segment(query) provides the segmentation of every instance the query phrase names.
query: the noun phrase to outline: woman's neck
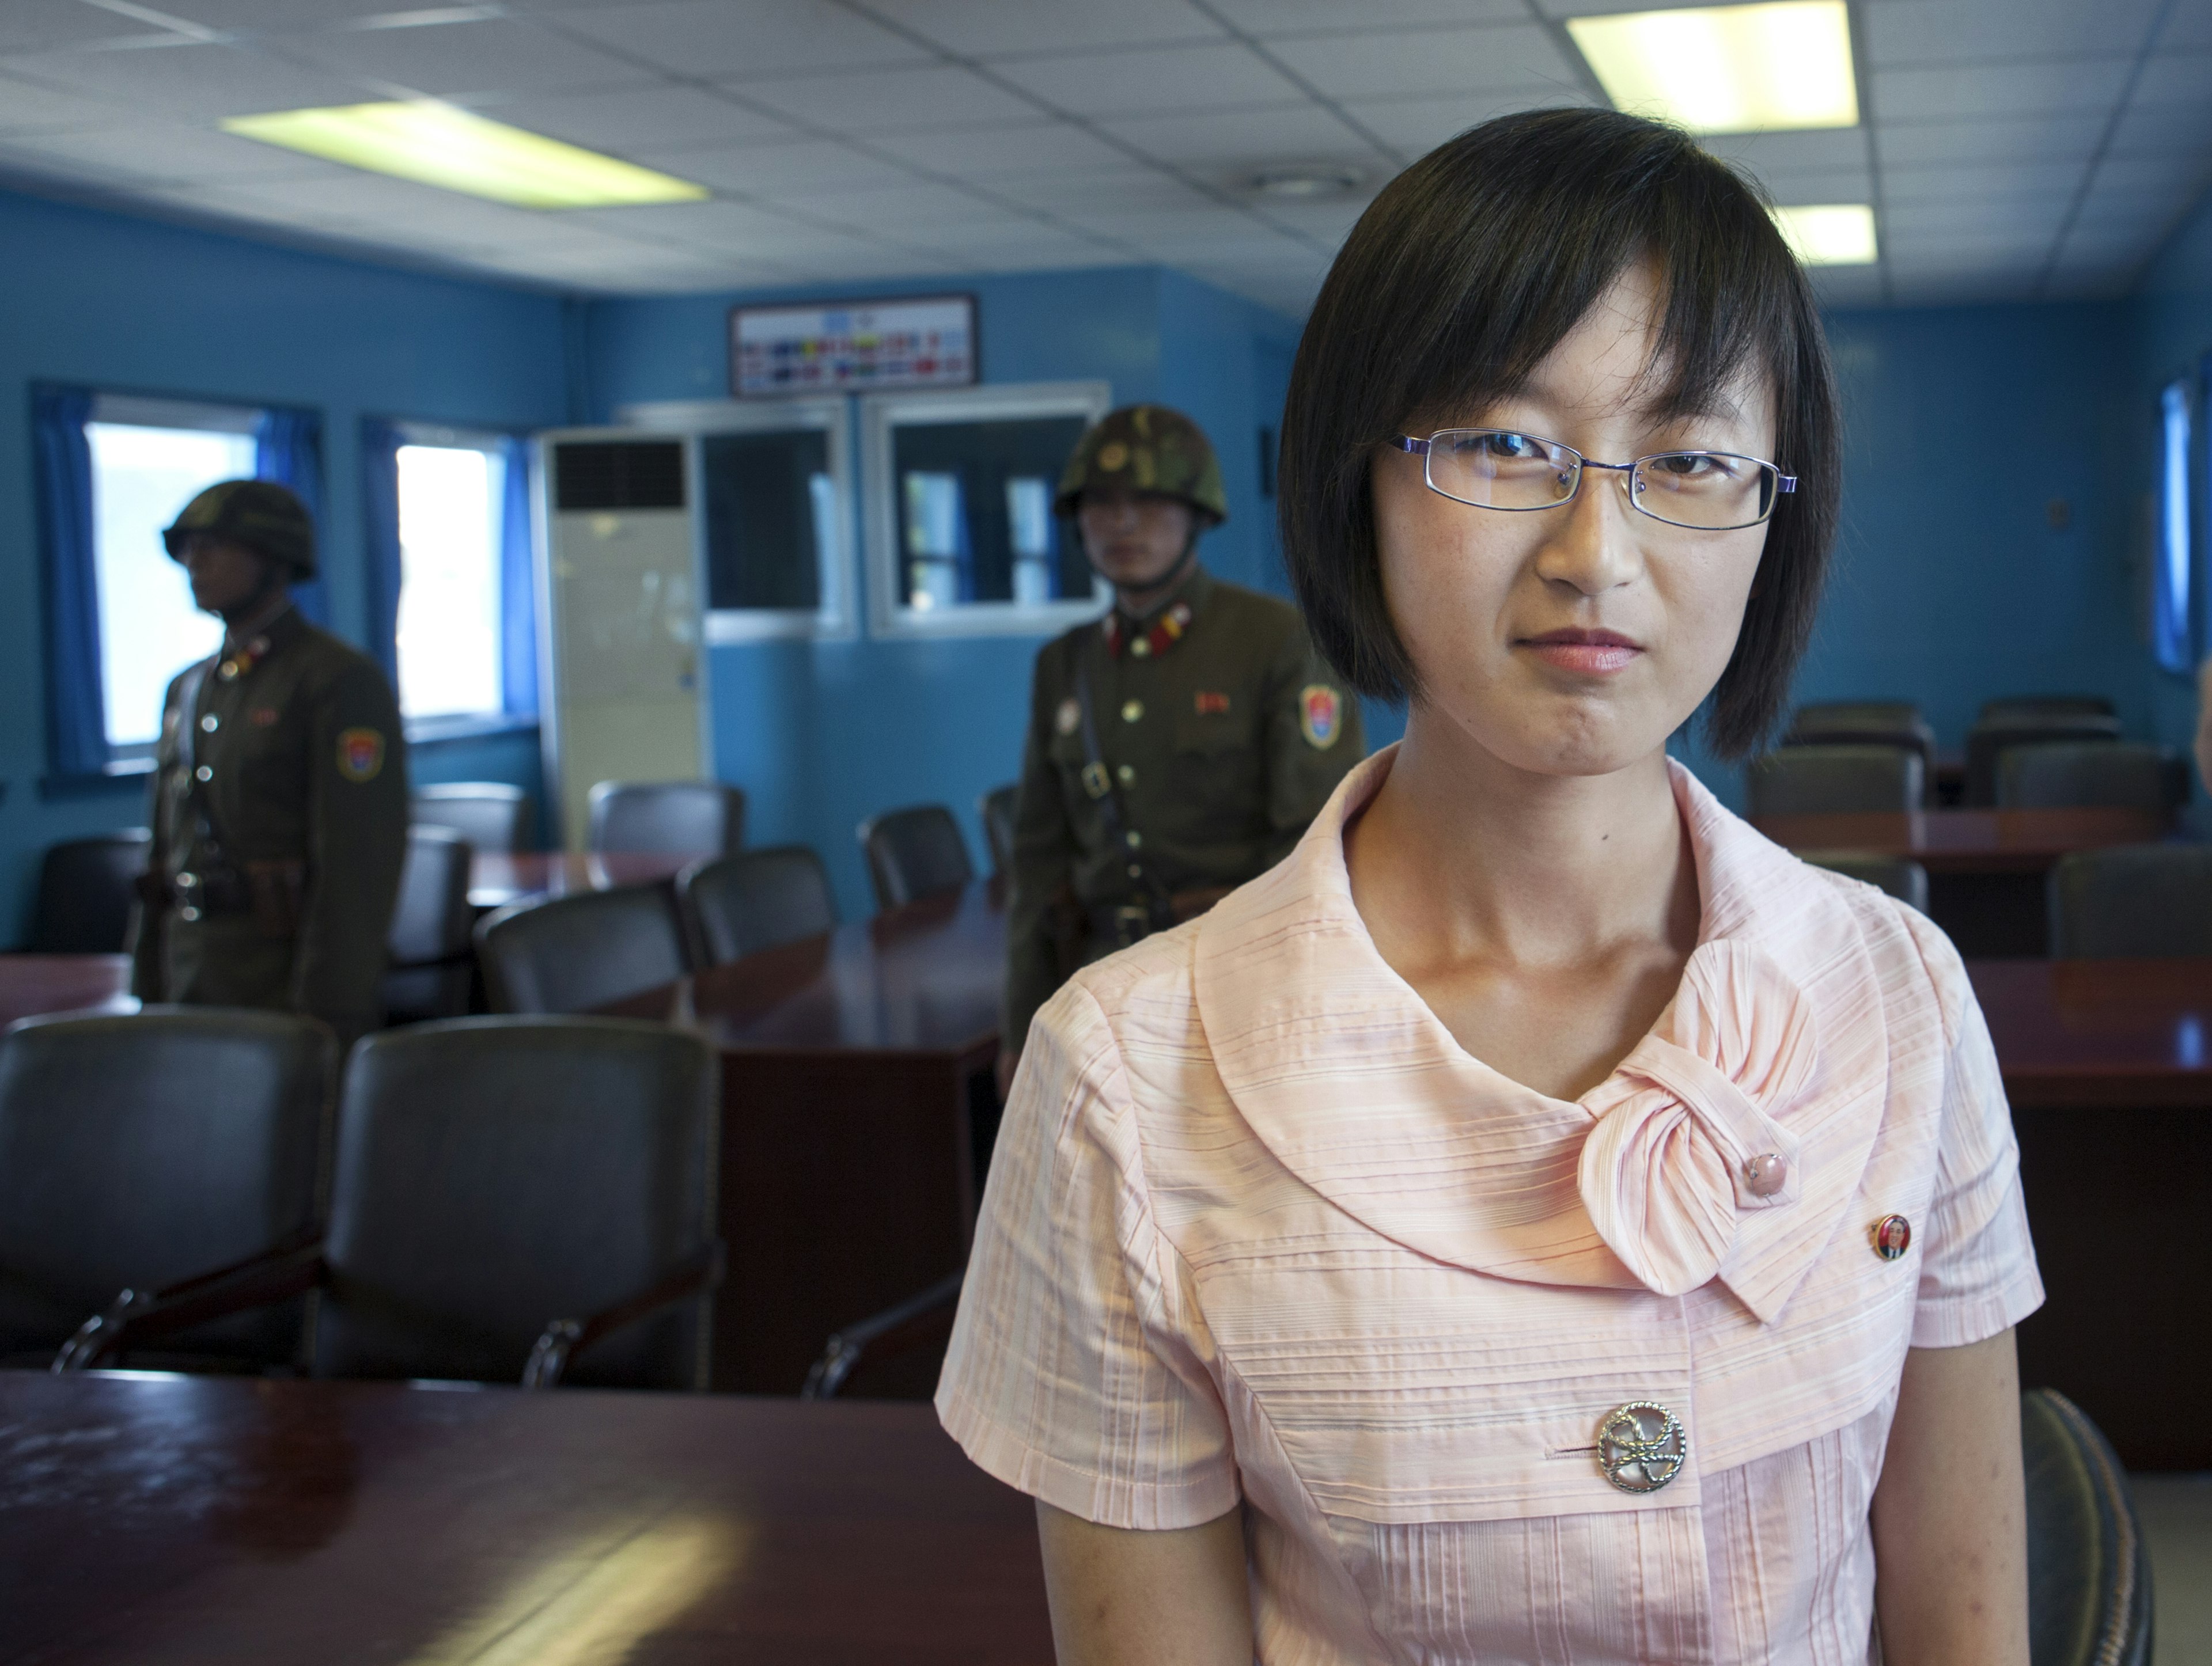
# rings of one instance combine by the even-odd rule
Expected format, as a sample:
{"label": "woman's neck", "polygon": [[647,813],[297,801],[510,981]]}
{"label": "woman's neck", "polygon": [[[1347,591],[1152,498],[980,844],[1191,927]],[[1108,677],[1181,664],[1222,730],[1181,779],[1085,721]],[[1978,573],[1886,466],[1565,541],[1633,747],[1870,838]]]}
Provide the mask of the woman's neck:
{"label": "woman's neck", "polygon": [[1354,900],[1388,958],[1433,965],[1485,961],[1495,966],[1561,966],[1589,961],[1630,944],[1674,948],[1685,957],[1696,942],[1699,904],[1693,857],[1675,802],[1663,750],[1604,776],[1535,774],[1508,765],[1456,727],[1416,707],[1387,782],[1346,838]]}

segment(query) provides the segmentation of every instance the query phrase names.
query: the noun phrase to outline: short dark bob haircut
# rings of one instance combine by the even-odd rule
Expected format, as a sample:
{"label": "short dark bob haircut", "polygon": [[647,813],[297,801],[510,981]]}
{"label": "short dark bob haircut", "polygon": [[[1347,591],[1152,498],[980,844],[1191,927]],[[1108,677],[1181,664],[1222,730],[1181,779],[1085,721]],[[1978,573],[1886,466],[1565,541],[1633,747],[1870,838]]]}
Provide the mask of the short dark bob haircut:
{"label": "short dark bob haircut", "polygon": [[1662,411],[1697,414],[1743,371],[1763,374],[1776,402],[1776,462],[1800,484],[1778,502],[1737,643],[1705,711],[1705,742],[1724,758],[1755,751],[1778,717],[1814,619],[1838,509],[1838,418],[1826,342],[1810,286],[1753,186],[1675,127],[1607,111],[1559,108],[1502,117],[1458,136],[1399,175],[1364,212],[1333,265],[1303,334],[1288,393],[1279,481],[1279,510],[1285,560],[1316,645],[1350,685],[1394,702],[1419,696],[1419,677],[1387,610],[1378,561],[1369,470],[1376,449],[1422,421],[1440,427],[1516,391],[1632,263],[1652,262],[1663,285],[1664,309],[1654,368]]}

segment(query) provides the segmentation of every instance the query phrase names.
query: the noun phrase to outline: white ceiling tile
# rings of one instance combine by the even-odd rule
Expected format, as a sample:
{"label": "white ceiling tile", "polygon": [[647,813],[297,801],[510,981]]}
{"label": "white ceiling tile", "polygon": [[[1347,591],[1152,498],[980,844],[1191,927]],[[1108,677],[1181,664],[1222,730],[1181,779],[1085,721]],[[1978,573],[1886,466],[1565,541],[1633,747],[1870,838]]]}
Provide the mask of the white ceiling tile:
{"label": "white ceiling tile", "polygon": [[1931,238],[1946,241],[1976,239],[2043,245],[2057,234],[2069,206],[2064,199],[2039,197],[1978,197],[1946,201],[1885,204],[1881,229],[1887,246],[1917,244]]}
{"label": "white ceiling tile", "polygon": [[829,140],[810,140],[795,142],[642,151],[639,161],[716,189],[746,194],[757,191],[784,194],[810,186],[860,186],[900,182],[912,176],[904,170],[843,143]]}
{"label": "white ceiling tile", "polygon": [[1081,115],[1098,116],[1281,103],[1303,97],[1302,90],[1243,45],[1204,43],[1179,47],[1027,59],[994,65],[994,72],[1055,108]]}
{"label": "white ceiling tile", "polygon": [[1073,124],[1059,121],[1041,121],[988,127],[902,134],[895,142],[899,156],[915,168],[957,178],[987,180],[1017,175],[1127,167],[1129,160],[1124,152]]}
{"label": "white ceiling tile", "polygon": [[1547,87],[1521,93],[1488,92],[1414,99],[1347,100],[1341,105],[1346,114],[1407,157],[1423,155],[1472,127],[1495,118],[1531,109],[1587,106],[1595,101],[1576,90]]}
{"label": "white ceiling tile", "polygon": [[2100,0],[2092,6],[2077,0],[1866,0],[1862,11],[1868,59],[1875,66],[1938,64],[1987,59],[2136,51],[2142,45],[2160,0]]}
{"label": "white ceiling tile", "polygon": [[1225,231],[1215,235],[1168,236],[1133,240],[1150,258],[1171,265],[1203,264],[1227,264],[1261,268],[1279,263],[1304,266],[1317,251],[1304,241],[1275,236],[1245,236]]}
{"label": "white ceiling tile", "polygon": [[2212,0],[2178,0],[2169,15],[2158,45],[2164,50],[2212,50]]}
{"label": "white ceiling tile", "polygon": [[1701,138],[1704,147],[1723,160],[1745,165],[1756,173],[1782,173],[1863,168],[1870,160],[1865,128],[1711,135]]}
{"label": "white ceiling tile", "polygon": [[428,27],[328,32],[283,39],[277,49],[289,58],[336,74],[437,96],[449,96],[507,92],[527,94],[622,86],[649,81],[652,72],[525,21],[496,19]]}
{"label": "white ceiling tile", "polygon": [[2107,156],[2100,165],[2091,184],[2091,198],[2133,195],[2173,202],[2177,206],[2202,190],[2212,171],[2212,155],[2202,151],[2196,154],[2171,154],[2160,156]]}
{"label": "white ceiling tile", "polygon": [[1077,51],[1140,44],[1218,39],[1223,30],[1186,0],[1113,0],[1109,5],[1093,0],[864,0],[864,8],[888,21],[922,35],[955,53],[986,58],[1011,54]]}
{"label": "white ceiling tile", "polygon": [[1272,164],[1354,158],[1365,167],[1374,167],[1374,158],[1355,133],[1327,111],[1309,103],[1261,112],[1237,112],[1109,121],[1100,124],[1139,150],[1170,164]]}
{"label": "white ceiling tile", "polygon": [[1582,94],[1583,83],[1548,31],[1531,24],[1503,24],[1466,28],[1417,30],[1279,40],[1270,44],[1274,54],[1329,98],[1351,99],[1557,88],[1561,93]]}
{"label": "white ceiling tile", "polygon": [[504,122],[578,144],[614,151],[754,142],[800,136],[787,123],[707,91],[682,86],[658,85],[595,94],[575,94],[478,102],[478,108]]}
{"label": "white ceiling tile", "polygon": [[2185,105],[2201,107],[2212,99],[2212,51],[2172,51],[2158,53],[2146,63],[2134,90],[2134,105]]}
{"label": "white ceiling tile", "polygon": [[128,112],[74,92],[58,91],[9,76],[0,76],[0,132],[90,127],[123,118]]}
{"label": "white ceiling tile", "polygon": [[967,222],[1001,217],[1016,225],[1035,223],[1018,210],[1004,210],[956,186],[915,178],[896,185],[846,191],[812,191],[794,197],[787,206],[803,209],[813,219],[866,231],[890,227],[909,228],[918,224]]}
{"label": "white ceiling tile", "polygon": [[16,148],[101,170],[154,180],[217,182],[241,179],[313,176],[323,178],[343,177],[349,171],[294,151],[181,124],[141,123],[64,133],[21,136],[12,141]]}
{"label": "white ceiling tile", "polygon": [[1080,230],[1119,241],[1147,241],[1160,238],[1191,238],[1218,233],[1224,225],[1237,225],[1241,234],[1256,234],[1261,227],[1240,209],[1222,204],[1152,210],[1107,209],[1072,203],[1060,210],[1058,217]]}
{"label": "white ceiling tile", "polygon": [[0,52],[33,51],[84,45],[161,32],[157,25],[82,3],[82,0],[9,0],[0,6]]}
{"label": "white ceiling tile", "polygon": [[1261,199],[1254,205],[1255,212],[1264,220],[1311,243],[1317,243],[1333,250],[1340,245],[1367,209],[1372,198],[1358,196],[1322,202],[1279,203]]}
{"label": "white ceiling tile", "polygon": [[1874,194],[1871,170],[1863,167],[1855,168],[1778,170],[1753,175],[1778,205],[1808,205],[1871,203]]}
{"label": "white ceiling tile", "polygon": [[995,179],[989,185],[994,193],[1029,206],[1060,213],[1075,209],[1103,213],[1182,209],[1202,210],[1210,208],[1213,199],[1158,168],[1126,162],[1115,168]]}
{"label": "white ceiling tile", "polygon": [[359,19],[389,15],[397,11],[428,9],[416,0],[167,0],[155,9],[211,29],[250,33],[301,33],[346,24]]}
{"label": "white ceiling tile", "polygon": [[1978,306],[2034,300],[2039,267],[2024,269],[2003,264],[1975,264],[1957,267],[1893,271],[1891,275],[1891,292],[1895,306],[1921,307]]}
{"label": "white ceiling tile", "polygon": [[927,60],[928,50],[829,0],[677,0],[677,3],[653,3],[549,14],[549,22],[688,76],[706,79],[770,76],[799,72]]}
{"label": "white ceiling tile", "polygon": [[806,223],[779,210],[720,199],[699,203],[652,204],[580,210],[561,215],[562,220],[612,235],[694,244],[733,244],[757,238],[788,237],[811,228]]}
{"label": "white ceiling tile", "polygon": [[270,208],[288,208],[317,221],[341,221],[376,228],[404,243],[410,231],[491,245],[532,241],[557,222],[557,218],[402,180],[348,170],[337,176],[228,182],[222,189],[233,200],[249,199]]}
{"label": "white ceiling tile", "polygon": [[773,81],[741,83],[744,96],[793,119],[824,130],[854,134],[965,126],[988,121],[1014,122],[1034,118],[1039,112],[1030,101],[1004,90],[969,70],[949,65],[855,71],[835,76],[781,76]]}
{"label": "white ceiling tile", "polygon": [[1878,122],[1950,120],[1966,117],[2002,117],[2109,111],[2117,100],[2133,63],[2127,58],[2078,56],[2066,58],[1876,70],[1872,76]]}
{"label": "white ceiling tile", "polygon": [[1094,238],[1074,232],[1028,222],[1018,225],[987,222],[945,223],[932,227],[902,227],[902,240],[908,244],[932,248],[956,259],[970,258],[998,267],[1018,264],[1108,264],[1119,257],[1117,251]]}
{"label": "white ceiling tile", "polygon": [[1832,266],[1812,268],[1808,272],[1819,304],[1826,308],[1850,308],[1878,306],[1884,298],[1884,273],[1877,264],[1863,266]]}
{"label": "white ceiling tile", "polygon": [[0,68],[54,86],[129,104],[141,118],[204,119],[360,101],[369,91],[356,82],[287,64],[255,51],[228,45],[197,43],[155,48],[11,58]]}
{"label": "white ceiling tile", "polygon": [[1982,197],[2045,197],[2063,202],[2069,200],[2082,181],[2083,166],[2070,162],[2022,162],[2008,165],[1885,169],[1882,178],[1885,203],[1894,204],[1914,201],[1954,201]]}
{"label": "white ceiling tile", "polygon": [[1342,0],[1214,0],[1215,9],[1235,27],[1261,37],[1291,34],[1383,32],[1421,26],[1526,21],[1529,12],[1524,0],[1361,0],[1355,9]]}
{"label": "white ceiling tile", "polygon": [[2198,154],[2212,152],[2212,94],[2192,102],[2132,106],[2121,118],[2112,136],[2108,154],[2121,156],[2181,153]]}
{"label": "white ceiling tile", "polygon": [[2108,118],[2103,113],[2028,117],[1986,116],[1974,120],[1948,119],[1923,124],[1894,122],[1886,112],[1871,133],[1876,157],[1885,169],[1892,167],[2088,159],[2100,141]]}

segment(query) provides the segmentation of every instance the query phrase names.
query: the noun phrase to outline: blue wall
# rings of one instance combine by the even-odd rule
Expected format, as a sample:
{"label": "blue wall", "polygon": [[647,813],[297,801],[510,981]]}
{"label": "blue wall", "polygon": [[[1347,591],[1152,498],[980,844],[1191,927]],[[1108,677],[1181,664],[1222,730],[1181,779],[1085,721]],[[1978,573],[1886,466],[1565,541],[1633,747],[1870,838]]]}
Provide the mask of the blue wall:
{"label": "blue wall", "polygon": [[[542,427],[569,416],[562,301],[489,285],[440,280],[22,197],[0,194],[0,246],[9,251],[5,304],[0,306],[0,698],[9,718],[0,736],[0,944],[21,938],[40,851],[51,842],[143,821],[143,785],[127,781],[79,797],[45,798],[44,656],[28,418],[30,382],[47,379],[134,392],[317,408],[324,416],[326,566],[335,628],[360,643],[366,625],[356,445],[359,417],[369,413],[490,427]],[[475,743],[454,762],[501,768],[501,778],[526,779],[534,740],[510,736]],[[427,748],[417,767],[423,778],[447,778],[441,747]]]}
{"label": "blue wall", "polygon": [[[938,640],[781,642],[714,649],[710,665],[717,772],[749,793],[749,843],[807,842],[825,857],[848,918],[873,910],[854,830],[865,816],[916,801],[947,802],[963,819],[980,863],[986,848],[974,806],[980,795],[1018,774],[1036,636],[984,636]],[[1261,417],[1261,347],[1284,356],[1296,341],[1294,323],[1196,281],[1149,267],[868,285],[877,295],[968,290],[977,295],[981,376],[988,383],[1104,379],[1119,403],[1158,398],[1189,412],[1219,445],[1231,509],[1230,523],[1207,537],[1202,554],[1214,572],[1239,583],[1281,588],[1269,524],[1273,506],[1261,500],[1256,433]],[[838,291],[784,290],[602,303],[590,312],[588,379],[594,414],[603,420],[631,402],[724,397],[727,393],[726,312],[732,304],[850,296],[850,286]]]}

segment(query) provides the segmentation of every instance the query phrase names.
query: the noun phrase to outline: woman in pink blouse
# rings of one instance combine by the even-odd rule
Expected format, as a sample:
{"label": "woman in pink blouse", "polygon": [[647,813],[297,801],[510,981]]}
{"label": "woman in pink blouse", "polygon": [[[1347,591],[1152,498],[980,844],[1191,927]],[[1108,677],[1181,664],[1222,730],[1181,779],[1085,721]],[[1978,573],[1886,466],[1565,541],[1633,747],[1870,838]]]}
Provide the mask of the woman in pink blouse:
{"label": "woman in pink blouse", "polygon": [[1339,255],[1303,337],[1285,420],[1280,490],[1285,553],[1318,645],[1350,683],[1410,706],[1406,739],[1350,776],[1291,857],[1200,919],[1083,972],[1037,1017],[1006,1113],[938,1409],[980,1465],[1035,1496],[1062,1663],[1752,1662],[2026,1666],[2025,1549],[2013,1325],[2041,1299],[1995,1058],[1958,957],[1927,920],[1866,887],[1803,865],[1736,820],[1663,750],[1699,710],[1712,748],[1743,756],[1771,729],[1812,623],[1839,494],[1835,397],[1809,287],[1752,190],[1680,132],[1613,112],[1554,110],[1493,121],[1441,148],[1386,188]]}

